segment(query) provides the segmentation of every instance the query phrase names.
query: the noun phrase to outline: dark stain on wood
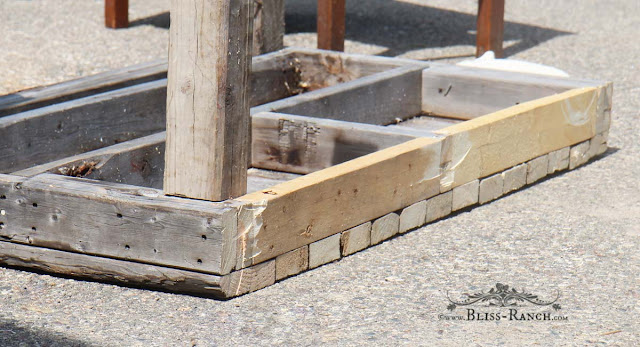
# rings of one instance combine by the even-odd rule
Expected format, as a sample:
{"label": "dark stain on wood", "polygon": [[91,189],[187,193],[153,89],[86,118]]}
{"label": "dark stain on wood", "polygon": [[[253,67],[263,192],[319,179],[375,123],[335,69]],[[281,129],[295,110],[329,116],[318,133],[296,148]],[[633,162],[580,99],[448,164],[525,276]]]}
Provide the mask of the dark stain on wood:
{"label": "dark stain on wood", "polygon": [[276,161],[282,164],[298,166],[302,165],[302,160],[301,153],[303,152],[300,148],[295,148],[284,150],[280,148],[274,146],[270,146],[266,148],[265,152],[271,159]]}

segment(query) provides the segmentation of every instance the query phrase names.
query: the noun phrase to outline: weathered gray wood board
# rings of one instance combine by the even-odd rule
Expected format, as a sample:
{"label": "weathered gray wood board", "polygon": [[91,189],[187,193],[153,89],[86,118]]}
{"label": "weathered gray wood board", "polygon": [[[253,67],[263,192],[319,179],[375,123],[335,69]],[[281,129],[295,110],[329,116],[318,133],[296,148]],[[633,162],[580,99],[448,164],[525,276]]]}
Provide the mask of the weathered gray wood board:
{"label": "weathered gray wood board", "polygon": [[329,88],[320,89],[253,108],[252,114],[259,112],[275,112],[363,123],[384,125],[396,122],[400,120],[418,115],[421,111],[422,102],[421,97],[422,66],[406,66],[364,77]]}
{"label": "weathered gray wood board", "polygon": [[580,80],[503,71],[447,65],[434,64],[423,72],[422,98],[423,105],[421,110],[426,113],[462,119],[471,119],[515,105],[566,91],[570,89],[592,86],[598,82],[586,80]]}
{"label": "weathered gray wood board", "polygon": [[[0,118],[0,133],[8,141],[0,143],[0,174],[16,171],[143,136],[165,130],[166,80],[162,79],[62,103]],[[304,64],[296,61],[295,54],[288,50],[277,52],[254,58],[254,70],[252,74],[252,105],[286,97],[299,92],[300,74],[305,69]],[[417,91],[405,96],[401,90],[390,90],[390,94],[385,94],[388,89],[382,88],[377,93],[386,95],[375,95],[376,85],[369,87],[369,98],[380,97],[381,103],[386,100],[390,103],[401,105],[403,100],[410,98],[415,99]],[[365,123],[376,123],[376,115],[381,111],[374,107],[360,108],[356,116],[363,118],[372,118]],[[375,65],[367,60],[358,56],[346,59],[351,67]],[[385,82],[386,77],[375,75],[372,79],[389,88],[394,86],[393,81]],[[397,113],[412,113],[420,108],[413,104],[410,108],[405,107]],[[399,77],[400,84],[395,87],[409,87],[410,81]],[[359,73],[370,73],[372,69],[364,68]],[[388,115],[382,120],[393,121],[392,115]],[[365,92],[368,88],[366,84],[358,90]],[[388,61],[393,59],[377,58],[372,60]],[[46,90],[41,90],[44,95],[52,94]],[[296,99],[292,102],[301,102],[306,99]],[[366,111],[370,111],[372,116],[368,117]],[[326,89],[341,87],[337,85]]]}
{"label": "weathered gray wood board", "polygon": [[157,103],[165,94],[162,81],[155,81],[80,99],[0,118],[0,173],[15,171],[56,159],[111,145],[138,137],[152,134],[164,129],[164,103]]}
{"label": "weathered gray wood board", "polygon": [[283,46],[283,40],[285,28],[285,0],[254,0],[255,5],[253,28],[253,54],[256,55],[281,49]]}
{"label": "weathered gray wood board", "polygon": [[217,274],[227,274],[234,266],[222,260],[235,253],[236,210],[232,202],[215,203],[167,197],[157,190],[74,178],[57,175],[44,174],[28,179],[0,174],[0,238],[7,241],[74,252],[142,262]]}
{"label": "weathered gray wood board", "polygon": [[9,266],[36,270],[84,279],[89,279],[104,282],[132,285],[138,287],[144,287],[169,291],[222,298],[227,296],[221,286],[221,277],[214,275],[135,262],[88,255],[8,242],[0,241],[0,262]]}
{"label": "weathered gray wood board", "polygon": [[391,59],[385,57],[361,55],[357,54],[347,54],[340,52],[313,49],[295,48],[295,60],[303,67],[301,70],[301,84],[305,89],[314,90],[341,83],[347,82],[403,66],[421,66],[425,68],[429,66],[427,63],[411,60],[395,58]]}
{"label": "weathered gray wood board", "polygon": [[140,64],[95,75],[47,86],[39,87],[25,90],[8,95],[0,96],[0,116],[22,112],[37,108],[55,104],[92,95],[156,80],[166,78],[166,63],[162,61]]}
{"label": "weathered gray wood board", "polygon": [[[377,73],[404,65],[415,65],[421,63],[416,61],[340,53],[310,49],[290,48],[271,53],[254,56],[252,65],[251,98],[252,105],[257,105],[287,97],[308,89],[313,90]],[[167,74],[167,60],[158,60],[153,62],[141,64],[51,85],[29,89],[14,93],[0,96],[0,116],[18,113],[67,101],[166,78]],[[271,0],[277,2],[282,0]]]}
{"label": "weathered gray wood board", "polygon": [[323,169],[422,136],[436,136],[427,132],[415,131],[409,128],[392,128],[367,124],[274,113],[258,113],[253,116],[252,141],[252,166],[261,168],[305,174]]}
{"label": "weathered gray wood board", "polygon": [[[165,84],[161,88],[166,89],[167,65],[166,60],[160,60],[152,62],[141,64],[47,86],[29,89],[11,94],[0,96],[0,116],[13,114],[106,92],[157,80],[165,80]],[[295,54],[290,50],[279,51],[254,57],[252,64],[251,86],[252,90],[252,104],[256,105],[286,97],[294,94],[300,79],[300,70],[304,68],[298,63],[294,64]]]}
{"label": "weathered gray wood board", "polygon": [[[41,108],[0,118],[0,138],[4,138],[0,145],[0,173],[15,171],[70,156],[165,130],[166,98],[166,79],[158,80]],[[290,95],[288,88],[289,83],[297,83],[296,68],[288,64],[286,58],[277,53],[256,60],[257,69],[253,75],[253,93],[259,96],[257,102],[264,102]]]}
{"label": "weathered gray wood board", "polygon": [[[303,174],[319,170],[419,137],[435,137],[434,133],[403,127],[388,127],[283,114],[267,113],[259,113],[252,116],[253,124],[252,157],[251,166],[258,168]],[[21,176],[34,176],[45,172],[161,189],[164,167],[165,133],[163,132],[36,166],[12,173]],[[250,177],[249,183],[261,184]],[[251,191],[258,190],[250,185]]]}
{"label": "weathered gray wood board", "polygon": [[29,177],[44,173],[52,173],[131,185],[161,189],[163,181],[164,161],[164,152],[166,133],[162,132],[110,146],[39,165],[12,173],[15,175]]}

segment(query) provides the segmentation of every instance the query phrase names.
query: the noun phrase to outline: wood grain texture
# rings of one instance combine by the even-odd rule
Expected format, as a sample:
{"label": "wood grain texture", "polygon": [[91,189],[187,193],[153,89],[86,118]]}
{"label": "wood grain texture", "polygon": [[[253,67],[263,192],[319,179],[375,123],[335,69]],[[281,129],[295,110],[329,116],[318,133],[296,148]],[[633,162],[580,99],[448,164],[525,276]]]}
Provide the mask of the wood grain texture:
{"label": "wood grain texture", "polygon": [[595,135],[596,113],[599,89],[591,87],[576,89],[528,102],[442,129],[434,132],[444,136],[442,164],[442,192],[446,191],[476,179],[488,176],[545,154],[591,138]]}
{"label": "wood grain texture", "polygon": [[128,14],[129,0],[105,0],[105,6],[104,10],[105,14],[105,23],[106,27],[114,29],[119,28],[124,28],[128,27],[129,23]]}
{"label": "wood grain texture", "polygon": [[159,190],[45,174],[28,179],[14,176],[0,175],[0,207],[4,212],[1,217],[0,238],[7,241],[67,251],[135,261],[217,274],[225,274],[232,270],[235,264],[224,261],[235,257],[236,217],[236,204],[231,202],[215,203],[168,197],[164,197]]}
{"label": "wood grain texture", "polygon": [[162,132],[110,146],[39,165],[12,173],[18,176],[30,177],[43,173],[52,173],[64,175],[138,186],[162,189],[164,165],[164,152],[166,133]]}
{"label": "wood grain texture", "polygon": [[478,57],[488,51],[494,51],[496,58],[502,58],[503,54],[504,20],[504,14],[505,0],[478,0],[477,30],[476,39],[476,56]]}
{"label": "wood grain texture", "polygon": [[139,64],[127,67],[47,86],[43,86],[24,90],[11,94],[0,96],[0,116],[24,112],[33,109],[93,95],[161,79],[166,78],[166,61],[155,61],[154,62]]}
{"label": "wood grain texture", "polygon": [[[319,170],[420,137],[437,137],[433,133],[412,129],[408,127],[388,127],[282,114],[260,113],[252,116],[252,167],[265,169],[304,174]],[[21,176],[32,176],[46,172],[161,189],[164,167],[165,145],[165,132],[123,142],[118,144],[39,165],[12,173]],[[250,178],[252,191],[259,190],[261,185],[268,184],[269,179],[259,180],[254,176]]]}
{"label": "wood grain texture", "polygon": [[422,111],[428,114],[461,119],[471,119],[526,102],[567,91],[576,88],[600,86],[603,82],[588,80],[571,79],[467,67],[435,64],[423,72],[422,99]]}
{"label": "wood grain texture", "polygon": [[300,64],[301,86],[308,90],[314,90],[350,81],[403,66],[422,66],[426,68],[430,64],[418,61],[398,58],[393,58],[346,53],[296,47],[297,48],[291,49],[295,60]]}
{"label": "wood grain texture", "polygon": [[275,283],[275,272],[276,274],[275,260],[263,263],[247,268],[235,271],[223,277],[221,281],[221,286],[223,291],[227,297],[235,297],[264,288]]}
{"label": "wood grain texture", "polygon": [[309,246],[306,245],[297,249],[284,254],[277,257],[275,261],[276,281],[301,273],[309,268]]}
{"label": "wood grain texture", "polygon": [[460,119],[448,118],[433,116],[420,115],[395,124],[390,124],[389,127],[394,128],[415,129],[413,130],[433,131],[445,128],[454,124],[462,122]]}
{"label": "wood grain texture", "polygon": [[162,131],[164,127],[164,104],[156,102],[165,98],[166,92],[162,87],[163,82],[155,81],[38,109],[0,118],[0,173],[12,172],[73,155]]}
{"label": "wood grain texture", "polygon": [[367,154],[405,142],[418,137],[435,136],[428,132],[416,131],[409,128],[396,128],[310,117],[273,113],[259,113],[252,116],[252,166],[265,169],[305,174],[327,168]]}
{"label": "wood grain texture", "polygon": [[278,50],[283,47],[283,40],[285,28],[284,18],[285,18],[285,0],[254,0],[255,4],[254,20],[253,25],[253,54],[256,55]]}
{"label": "wood grain texture", "polygon": [[319,49],[323,49],[337,51],[343,51],[344,49],[345,30],[346,2],[345,0],[318,0],[317,5],[318,9],[317,14],[317,27],[318,41],[317,46]]}
{"label": "wood grain texture", "polygon": [[[164,59],[148,63],[140,64],[56,84],[29,89],[6,95],[0,96],[0,116],[4,116],[94,95],[151,81],[164,80],[162,84],[154,87],[166,89],[167,64]],[[280,99],[298,93],[298,86],[302,72],[307,70],[306,64],[312,63],[298,61],[294,50],[287,49],[280,51],[261,55],[253,58],[252,62],[250,103],[254,106]],[[166,103],[166,92],[161,99],[156,101],[162,104]],[[113,111],[117,110],[118,106],[113,106]]]}
{"label": "wood grain texture", "polygon": [[268,190],[254,193],[238,198],[239,202],[244,203],[247,216],[240,212],[238,230],[243,237],[237,255],[244,255],[239,261],[238,268],[268,260],[276,256],[356,226],[439,193],[440,156],[441,140],[437,139],[420,138],[355,159],[272,187]]}
{"label": "wood grain texture", "polygon": [[271,103],[256,107],[251,110],[252,114],[259,112],[275,112],[371,124],[385,125],[418,115],[422,107],[421,94],[422,66],[405,66],[323,89],[313,91]]}
{"label": "wood grain texture", "polygon": [[147,264],[88,255],[8,242],[0,241],[0,263],[7,266],[40,271],[78,278],[110,283],[122,284],[131,286],[149,288],[181,293],[200,295],[218,298],[226,297],[226,293],[222,290],[220,276]]}
{"label": "wood grain texture", "polygon": [[216,201],[220,201],[245,194],[247,181],[246,176],[250,146],[249,83],[251,60],[253,10],[254,0],[195,0],[190,2],[172,0],[169,52],[169,65],[167,95],[167,140],[163,191],[167,194]]}
{"label": "wood grain texture", "polygon": [[[287,48],[280,51],[253,57],[251,80],[251,105],[255,106],[296,94],[305,89],[313,90],[345,82],[405,65],[421,64],[426,67],[426,63],[402,59],[349,54],[301,48]],[[0,116],[9,115],[113,90],[166,78],[167,74],[167,64],[165,60],[158,60],[153,62],[136,65],[47,86],[38,87],[0,96]],[[166,89],[166,83],[160,87]]]}

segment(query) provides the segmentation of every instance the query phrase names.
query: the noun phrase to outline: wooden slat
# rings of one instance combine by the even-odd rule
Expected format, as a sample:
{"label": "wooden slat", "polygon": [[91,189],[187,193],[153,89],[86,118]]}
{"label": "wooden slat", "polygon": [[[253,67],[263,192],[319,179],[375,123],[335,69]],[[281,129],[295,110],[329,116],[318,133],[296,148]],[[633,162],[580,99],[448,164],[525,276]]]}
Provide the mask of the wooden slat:
{"label": "wooden slat", "polygon": [[237,268],[258,263],[303,246],[397,210],[439,193],[440,157],[441,139],[420,138],[355,159],[272,187],[267,190],[246,195],[236,200],[248,204],[240,210],[238,226],[240,237],[237,254],[239,258]]}
{"label": "wooden slat", "polygon": [[[251,80],[251,106],[259,105],[296,94],[304,90],[313,90],[330,86],[388,70],[399,66],[419,64],[426,67],[429,65],[411,60],[340,53],[310,49],[294,48],[253,57]],[[141,64],[51,85],[29,89],[0,97],[0,116],[9,115],[113,90],[147,82],[167,78],[167,62],[162,60],[152,62]]]}
{"label": "wooden slat", "polygon": [[141,64],[64,82],[48,86],[39,87],[25,90],[8,95],[0,96],[0,116],[22,112],[37,108],[64,102],[70,100],[106,92],[160,79],[166,78],[166,64],[163,60]]}
{"label": "wooden slat", "polygon": [[[164,130],[166,125],[166,78],[84,98],[61,103],[9,116],[0,117],[0,174],[20,170],[36,165],[107,146],[134,138],[151,134]],[[262,103],[291,95],[290,85],[296,86],[299,77],[298,68],[294,65],[288,53],[275,53],[258,57],[254,61],[256,68],[252,76],[253,103]],[[50,100],[59,91],[63,96],[66,90],[72,96],[74,91],[79,93],[86,92],[94,78],[84,83],[79,82],[66,88],[51,87],[54,91],[46,89],[34,92],[33,99]],[[118,74],[113,80],[116,85],[122,76]],[[107,83],[111,79],[107,76],[98,80]],[[12,104],[18,107],[29,107],[35,104],[18,105]],[[8,110],[15,109],[8,101]]]}
{"label": "wooden slat", "polygon": [[425,132],[414,131],[406,128],[391,129],[387,127],[317,118],[273,113],[258,113],[253,116],[252,137],[252,166],[267,169],[305,174],[320,170],[389,147],[402,143],[421,136],[430,136]]}
{"label": "wooden slat", "polygon": [[0,263],[7,266],[53,273],[71,277],[132,286],[150,288],[189,294],[202,295],[209,297],[228,297],[221,287],[222,278],[220,276],[147,264],[88,255],[8,242],[0,241]]}
{"label": "wooden slat", "polygon": [[467,67],[435,64],[423,71],[422,100],[423,104],[422,111],[429,114],[462,119],[471,119],[526,102],[566,91],[575,88],[597,86],[601,82],[594,81],[563,78]]}
{"label": "wooden slat", "polygon": [[393,128],[412,129],[414,130],[429,131],[429,132],[442,129],[455,124],[462,122],[462,120],[450,118],[446,118],[431,116],[416,116],[418,117],[411,118],[399,123],[390,125],[387,127]]}
{"label": "wooden slat", "polygon": [[124,28],[128,27],[129,23],[128,16],[128,0],[105,0],[105,25],[109,28]]}
{"label": "wooden slat", "polygon": [[232,270],[235,263],[224,262],[235,255],[236,207],[232,202],[216,203],[169,197],[164,197],[159,190],[45,174],[28,179],[14,176],[0,175],[0,208],[3,212],[0,216],[0,239],[12,242],[118,259],[129,260],[216,274],[225,274]]}
{"label": "wooden slat", "polygon": [[442,166],[442,191],[446,191],[476,179],[486,177],[556,150],[582,142],[595,136],[599,95],[605,87],[595,88],[591,87],[576,89],[528,102],[442,129],[434,132],[444,136]]}
{"label": "wooden slat", "polygon": [[412,60],[397,58],[393,58],[327,51],[297,47],[292,53],[296,61],[300,64],[301,84],[306,90],[314,90],[350,81],[407,65],[429,67],[428,63]]}
{"label": "wooden slat", "polygon": [[320,49],[339,51],[344,51],[345,25],[345,19],[346,11],[345,0],[318,0],[317,4],[318,8],[317,15],[317,26],[318,42],[317,47]]}
{"label": "wooden slat", "polygon": [[[303,174],[315,171],[419,137],[434,137],[433,133],[402,127],[387,127],[282,114],[261,113],[253,115],[252,166],[265,169],[299,173]],[[12,173],[21,176],[34,176],[41,173],[60,173],[68,175],[153,188],[162,188],[162,179],[164,166],[165,132],[156,134],[73,156]],[[254,186],[266,184],[251,176],[249,180],[252,191],[259,189]]]}
{"label": "wooden slat", "polygon": [[408,66],[398,68],[337,85],[333,87],[317,90],[253,108],[252,114],[259,112],[275,112],[363,123],[383,125],[396,122],[401,119],[412,117],[421,113],[421,92],[422,66]]}
{"label": "wooden slat", "polygon": [[596,89],[592,87],[572,90],[519,105],[479,118],[453,125],[437,131],[441,139],[420,138],[272,187],[268,190],[247,195],[236,199],[247,204],[239,212],[238,229],[241,236],[238,248],[238,267],[259,263],[412,204],[479,178],[483,178],[555,150],[576,144],[594,136],[598,117],[596,110],[604,108],[597,103],[606,103],[600,96],[607,86],[602,85]]}
{"label": "wooden slat", "polygon": [[164,129],[164,103],[159,103],[165,96],[164,82],[156,81],[130,87],[90,97],[54,105],[10,116],[0,117],[0,173],[15,171],[46,162],[122,142],[130,139],[155,133]]}
{"label": "wooden slat", "polygon": [[501,58],[503,55],[504,18],[504,12],[505,0],[478,0],[478,7],[476,47],[476,56],[480,56],[487,51],[493,51],[496,57]]}
{"label": "wooden slat", "polygon": [[[0,116],[4,116],[64,102],[135,85],[147,82],[165,79],[161,88],[166,89],[167,63],[163,59],[154,62],[141,64],[51,85],[29,89],[7,95],[0,96]],[[304,65],[306,61],[296,63],[296,55],[293,50],[287,49],[280,51],[253,57],[251,79],[251,102],[253,106],[280,99],[298,93],[300,89],[298,85],[301,79],[301,72],[307,69]],[[166,97],[157,102],[166,103]],[[356,69],[359,64],[354,64]]]}
{"label": "wooden slat", "polygon": [[[158,80],[25,112],[0,118],[0,165],[0,172],[12,172],[124,141],[164,130],[165,118],[166,80]],[[416,84],[411,80],[420,77],[408,71],[408,76],[396,76],[397,71],[389,75],[370,76],[363,81],[354,81],[351,85],[351,96],[363,93],[362,108],[354,107],[355,119],[344,114],[348,109],[341,110],[337,103],[331,112],[338,112],[338,117],[369,123],[383,122],[393,122],[396,117],[407,117],[419,112],[420,107],[409,99],[415,99],[418,91],[409,87]],[[299,81],[300,69],[290,51],[284,51],[257,57],[254,61],[255,68],[252,85],[253,105],[290,95]],[[366,66],[365,60],[348,55],[342,58],[352,67]],[[340,93],[341,89],[334,85],[333,90],[310,92],[310,98]],[[79,83],[66,89],[69,95],[82,92],[90,83]],[[44,89],[37,93],[46,101],[57,93]],[[398,111],[380,118],[382,111],[392,112],[393,105],[399,106]],[[293,105],[302,100],[294,99],[286,101]],[[366,100],[377,100],[377,104],[367,104]],[[336,95],[335,102],[344,102]],[[110,79],[104,75],[105,84]],[[113,80],[115,84],[121,76]]]}
{"label": "wooden slat", "polygon": [[131,185],[152,188],[162,189],[166,133],[162,132],[148,136],[124,142],[111,146],[50,162],[12,173],[14,175],[29,177],[44,173],[52,173]]}

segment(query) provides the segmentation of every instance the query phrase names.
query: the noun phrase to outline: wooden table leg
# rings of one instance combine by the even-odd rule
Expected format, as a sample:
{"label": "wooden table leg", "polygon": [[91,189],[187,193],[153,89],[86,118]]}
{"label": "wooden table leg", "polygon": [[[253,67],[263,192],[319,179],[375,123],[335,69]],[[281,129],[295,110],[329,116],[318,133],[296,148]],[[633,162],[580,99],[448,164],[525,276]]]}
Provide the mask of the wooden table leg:
{"label": "wooden table leg", "polygon": [[318,0],[318,13],[317,22],[318,44],[318,48],[322,49],[338,51],[344,51],[345,23],[345,0]]}
{"label": "wooden table leg", "polygon": [[504,22],[504,8],[505,0],[479,0],[478,11],[476,44],[477,48],[476,52],[476,56],[480,56],[490,50],[494,52],[496,57],[499,58],[503,56],[503,44]]}
{"label": "wooden table leg", "polygon": [[245,195],[247,185],[247,172],[250,155],[251,131],[249,100],[249,81],[251,61],[253,14],[254,0],[171,0],[171,24],[169,32],[169,46],[167,100],[167,131],[163,190],[166,195],[174,195],[213,201],[220,201]]}
{"label": "wooden table leg", "polygon": [[128,18],[128,0],[105,0],[105,23],[106,27],[111,28],[124,28],[128,27],[129,23]]}

